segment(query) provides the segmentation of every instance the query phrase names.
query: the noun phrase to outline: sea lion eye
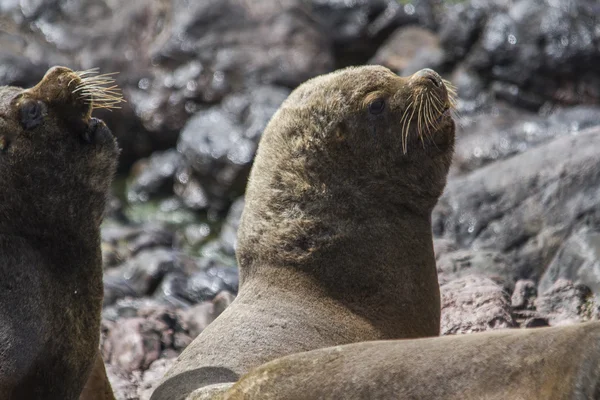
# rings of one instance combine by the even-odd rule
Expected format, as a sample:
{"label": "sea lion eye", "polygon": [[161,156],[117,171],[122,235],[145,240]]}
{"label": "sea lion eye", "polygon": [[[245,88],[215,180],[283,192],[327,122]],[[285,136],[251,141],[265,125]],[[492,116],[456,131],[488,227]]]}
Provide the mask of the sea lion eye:
{"label": "sea lion eye", "polygon": [[46,113],[46,107],[44,103],[40,101],[27,101],[21,106],[20,111],[20,115],[21,123],[24,129],[29,130],[34,128],[38,126],[43,120]]}
{"label": "sea lion eye", "polygon": [[384,111],[385,107],[385,101],[382,99],[377,99],[370,103],[368,107],[371,114],[376,115],[380,114]]}

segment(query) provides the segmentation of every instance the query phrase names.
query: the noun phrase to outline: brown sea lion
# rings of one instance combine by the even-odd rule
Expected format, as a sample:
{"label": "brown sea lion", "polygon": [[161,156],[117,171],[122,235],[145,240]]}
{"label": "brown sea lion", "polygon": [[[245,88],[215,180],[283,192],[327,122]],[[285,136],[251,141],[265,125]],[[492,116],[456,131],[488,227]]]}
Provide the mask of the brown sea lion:
{"label": "brown sea lion", "polygon": [[366,342],[316,350],[284,357],[260,366],[245,376],[222,396],[213,396],[211,400],[338,400],[381,400],[385,399],[426,400],[600,400],[600,322],[550,328],[504,330],[492,332],[424,339]]}
{"label": "brown sea lion", "polygon": [[0,259],[2,289],[0,293],[0,399],[5,400],[77,400],[98,355],[103,286],[99,231],[107,196],[116,167],[119,151],[115,139],[102,121],[90,117],[93,107],[112,107],[119,97],[111,88],[101,89],[110,79],[88,72],[76,73],[65,67],[56,67],[49,70],[40,83],[31,89],[0,87]]}
{"label": "brown sea lion", "polygon": [[297,88],[274,115],[262,136],[246,190],[246,202],[238,233],[237,255],[241,282],[238,298],[185,349],[152,396],[152,400],[180,400],[201,386],[234,381],[251,368],[284,355],[333,345],[380,339],[438,336],[440,324],[440,299],[432,241],[431,212],[444,188],[453,152],[455,127],[450,112],[453,102],[447,85],[434,70],[422,70],[409,77],[400,77],[380,65],[348,68],[312,79]]}

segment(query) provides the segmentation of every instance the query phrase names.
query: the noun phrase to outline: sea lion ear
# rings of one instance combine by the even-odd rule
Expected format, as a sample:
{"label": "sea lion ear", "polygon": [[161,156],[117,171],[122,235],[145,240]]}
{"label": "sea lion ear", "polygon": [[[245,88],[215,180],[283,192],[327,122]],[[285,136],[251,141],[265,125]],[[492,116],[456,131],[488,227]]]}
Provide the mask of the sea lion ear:
{"label": "sea lion ear", "polygon": [[47,106],[43,102],[36,100],[30,100],[25,102],[21,105],[19,110],[20,122],[22,126],[25,130],[29,130],[33,129],[38,126],[42,123],[47,113]]}

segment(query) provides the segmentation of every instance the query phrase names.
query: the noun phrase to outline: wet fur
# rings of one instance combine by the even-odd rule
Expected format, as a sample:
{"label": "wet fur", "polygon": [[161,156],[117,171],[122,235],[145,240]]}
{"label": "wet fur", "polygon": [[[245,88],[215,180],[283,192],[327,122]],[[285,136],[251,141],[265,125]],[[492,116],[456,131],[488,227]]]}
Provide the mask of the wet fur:
{"label": "wet fur", "polygon": [[[443,190],[453,151],[454,124],[451,118],[442,120],[425,140],[419,133],[417,118],[412,119],[408,133],[404,136],[400,122],[411,94],[425,89],[427,83],[418,77],[400,78],[384,67],[368,66],[347,69],[312,79],[295,90],[272,118],[262,137],[246,191],[246,202],[238,234],[237,254],[241,281],[239,296],[182,354],[153,395],[152,400],[180,399],[200,387],[223,382],[232,382],[253,367],[283,355],[339,344],[379,339],[424,337],[439,335],[440,302],[431,231],[431,212]],[[368,103],[379,96],[386,99],[388,113],[369,115]]]}
{"label": "wet fur", "polygon": [[[115,172],[118,150],[115,140],[100,121],[90,122],[91,107],[72,97],[67,81],[78,78],[67,68],[58,67],[49,71],[42,82],[29,90],[12,87],[0,87],[0,136],[8,146],[0,154],[0,264],[3,279],[0,298],[0,399],[26,400],[30,399],[59,400],[77,399],[88,377],[98,353],[101,307],[103,294],[99,228],[112,178]],[[24,101],[41,100],[47,107],[42,124],[26,131],[21,124],[19,111]],[[84,142],[81,137],[86,129],[101,129],[93,144]]]}

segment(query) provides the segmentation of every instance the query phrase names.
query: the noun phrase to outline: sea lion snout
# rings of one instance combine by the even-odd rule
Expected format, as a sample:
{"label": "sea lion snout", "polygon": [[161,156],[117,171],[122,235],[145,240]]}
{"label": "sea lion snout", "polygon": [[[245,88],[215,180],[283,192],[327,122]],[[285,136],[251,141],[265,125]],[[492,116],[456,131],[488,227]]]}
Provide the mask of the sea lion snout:
{"label": "sea lion snout", "polygon": [[411,83],[420,85],[424,85],[428,87],[433,94],[446,104],[448,101],[448,91],[445,82],[439,74],[433,70],[428,68],[425,68],[414,73],[410,78]]}

